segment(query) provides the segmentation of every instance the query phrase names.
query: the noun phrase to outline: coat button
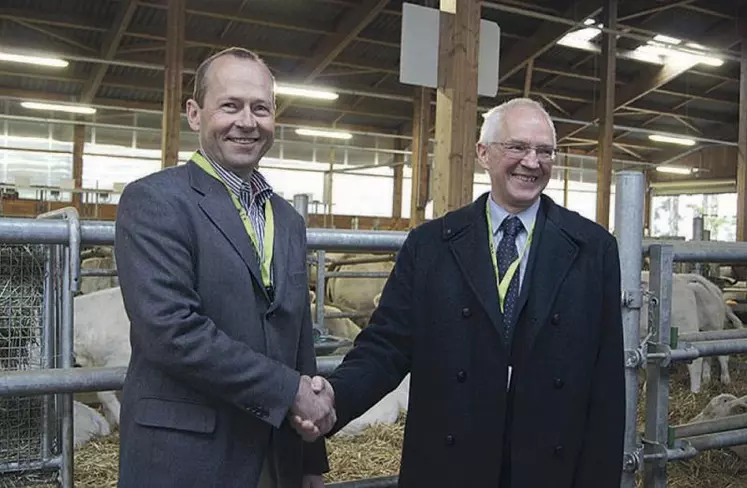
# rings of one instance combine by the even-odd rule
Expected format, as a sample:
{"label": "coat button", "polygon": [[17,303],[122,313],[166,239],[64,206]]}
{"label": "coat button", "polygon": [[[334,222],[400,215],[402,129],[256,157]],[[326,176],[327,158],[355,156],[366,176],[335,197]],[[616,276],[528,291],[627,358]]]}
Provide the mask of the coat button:
{"label": "coat button", "polygon": [[447,435],[445,438],[445,444],[448,446],[453,446],[455,442],[455,440],[453,436],[451,435]]}
{"label": "coat button", "polygon": [[470,308],[466,307],[462,309],[461,313],[463,317],[467,318],[471,317],[472,314]]}
{"label": "coat button", "polygon": [[554,455],[557,456],[561,456],[563,452],[563,447],[562,445],[558,445],[554,447]]}
{"label": "coat button", "polygon": [[556,313],[556,314],[553,315],[551,319],[551,324],[556,326],[559,325],[560,317],[560,315]]}
{"label": "coat button", "polygon": [[467,374],[465,371],[461,370],[457,373],[456,377],[458,382],[462,383],[466,381],[467,375]]}
{"label": "coat button", "polygon": [[554,385],[556,389],[561,389],[564,385],[564,381],[560,378],[555,378],[554,381]]}

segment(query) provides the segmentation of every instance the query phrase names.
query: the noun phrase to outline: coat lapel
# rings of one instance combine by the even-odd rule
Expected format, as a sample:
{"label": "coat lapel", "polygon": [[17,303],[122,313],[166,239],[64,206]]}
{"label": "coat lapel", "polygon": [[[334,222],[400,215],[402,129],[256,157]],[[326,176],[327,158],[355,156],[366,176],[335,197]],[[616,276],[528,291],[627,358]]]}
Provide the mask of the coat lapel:
{"label": "coat lapel", "polygon": [[533,245],[530,252],[536,254],[533,258],[533,264],[528,285],[526,316],[528,320],[524,321],[523,326],[526,326],[524,347],[527,352],[531,349],[538,333],[547,320],[561,285],[572,266],[579,252],[579,246],[562,226],[561,216],[555,204],[547,198],[543,198],[543,204],[545,212],[545,221],[537,243]]}
{"label": "coat lapel", "polygon": [[266,295],[262,282],[258,259],[239,215],[225,187],[217,180],[209,175],[192,161],[188,162],[192,187],[203,196],[198,203],[209,219],[227,239],[241,257],[261,290]]}
{"label": "coat lapel", "polygon": [[486,312],[502,341],[503,333],[503,323],[499,306],[497,284],[488,241],[488,229],[484,210],[487,194],[479,198],[470,206],[445,221],[443,231],[443,236],[449,239],[449,245],[464,279],[468,284],[477,297],[479,302]]}
{"label": "coat lapel", "polygon": [[288,268],[289,238],[290,234],[287,225],[289,218],[283,214],[286,207],[280,204],[280,198],[273,196],[271,200],[274,218],[274,232],[273,259],[271,265],[274,271],[273,278],[273,282],[275,289],[275,299],[268,310],[269,313],[274,310],[282,300],[283,294],[286,288]]}

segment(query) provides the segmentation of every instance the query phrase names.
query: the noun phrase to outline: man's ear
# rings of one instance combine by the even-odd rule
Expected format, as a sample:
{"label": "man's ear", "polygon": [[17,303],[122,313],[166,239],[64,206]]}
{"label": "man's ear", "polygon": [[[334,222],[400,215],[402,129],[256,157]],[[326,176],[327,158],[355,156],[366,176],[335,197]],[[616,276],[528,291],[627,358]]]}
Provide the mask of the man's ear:
{"label": "man's ear", "polygon": [[200,122],[201,109],[198,104],[195,100],[190,98],[186,103],[186,113],[188,120],[189,125],[192,130],[196,131],[200,131]]}

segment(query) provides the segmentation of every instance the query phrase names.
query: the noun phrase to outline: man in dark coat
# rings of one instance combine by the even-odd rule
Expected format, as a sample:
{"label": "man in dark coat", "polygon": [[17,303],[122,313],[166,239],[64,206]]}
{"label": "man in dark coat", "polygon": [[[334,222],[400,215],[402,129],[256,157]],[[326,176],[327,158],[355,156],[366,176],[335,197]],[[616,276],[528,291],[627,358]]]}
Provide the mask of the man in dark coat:
{"label": "man in dark coat", "polygon": [[132,355],[123,390],[121,420],[119,488],[170,488],[199,487],[244,488],[323,488],[322,475],[328,468],[323,438],[307,445],[286,419],[292,414],[316,417],[316,422],[333,424],[332,399],[312,392],[311,378],[316,372],[306,268],[306,233],[303,218],[282,198],[275,194],[258,169],[259,162],[273,144],[275,104],[273,76],[256,54],[243,49],[229,49],[210,58],[197,69],[194,96],[186,103],[189,125],[200,134],[200,148],[185,165],[165,169],[127,185],[118,207],[115,249],[124,304],[131,323]]}
{"label": "man in dark coat", "polygon": [[[515,99],[487,113],[477,148],[479,161],[491,177],[491,191],[467,206],[415,228],[406,239],[367,328],[360,333],[351,352],[328,379],[333,388],[338,421],[330,435],[366,411],[412,373],[399,485],[403,487],[612,488],[619,487],[623,460],[624,388],[620,269],[616,240],[605,229],[541,195],[549,180],[556,151],[555,131],[549,116],[539,104],[527,99]],[[299,418],[296,422],[311,433],[324,432]]]}

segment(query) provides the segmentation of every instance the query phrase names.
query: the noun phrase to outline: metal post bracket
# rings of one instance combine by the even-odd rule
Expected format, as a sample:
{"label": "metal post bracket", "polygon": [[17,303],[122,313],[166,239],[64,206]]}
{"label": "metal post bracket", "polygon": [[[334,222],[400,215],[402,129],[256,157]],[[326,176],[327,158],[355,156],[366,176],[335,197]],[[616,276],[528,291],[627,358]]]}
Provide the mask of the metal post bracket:
{"label": "metal post bracket", "polygon": [[644,292],[639,288],[634,289],[623,290],[622,295],[622,306],[629,309],[640,310],[642,307],[643,302],[643,298]]}

